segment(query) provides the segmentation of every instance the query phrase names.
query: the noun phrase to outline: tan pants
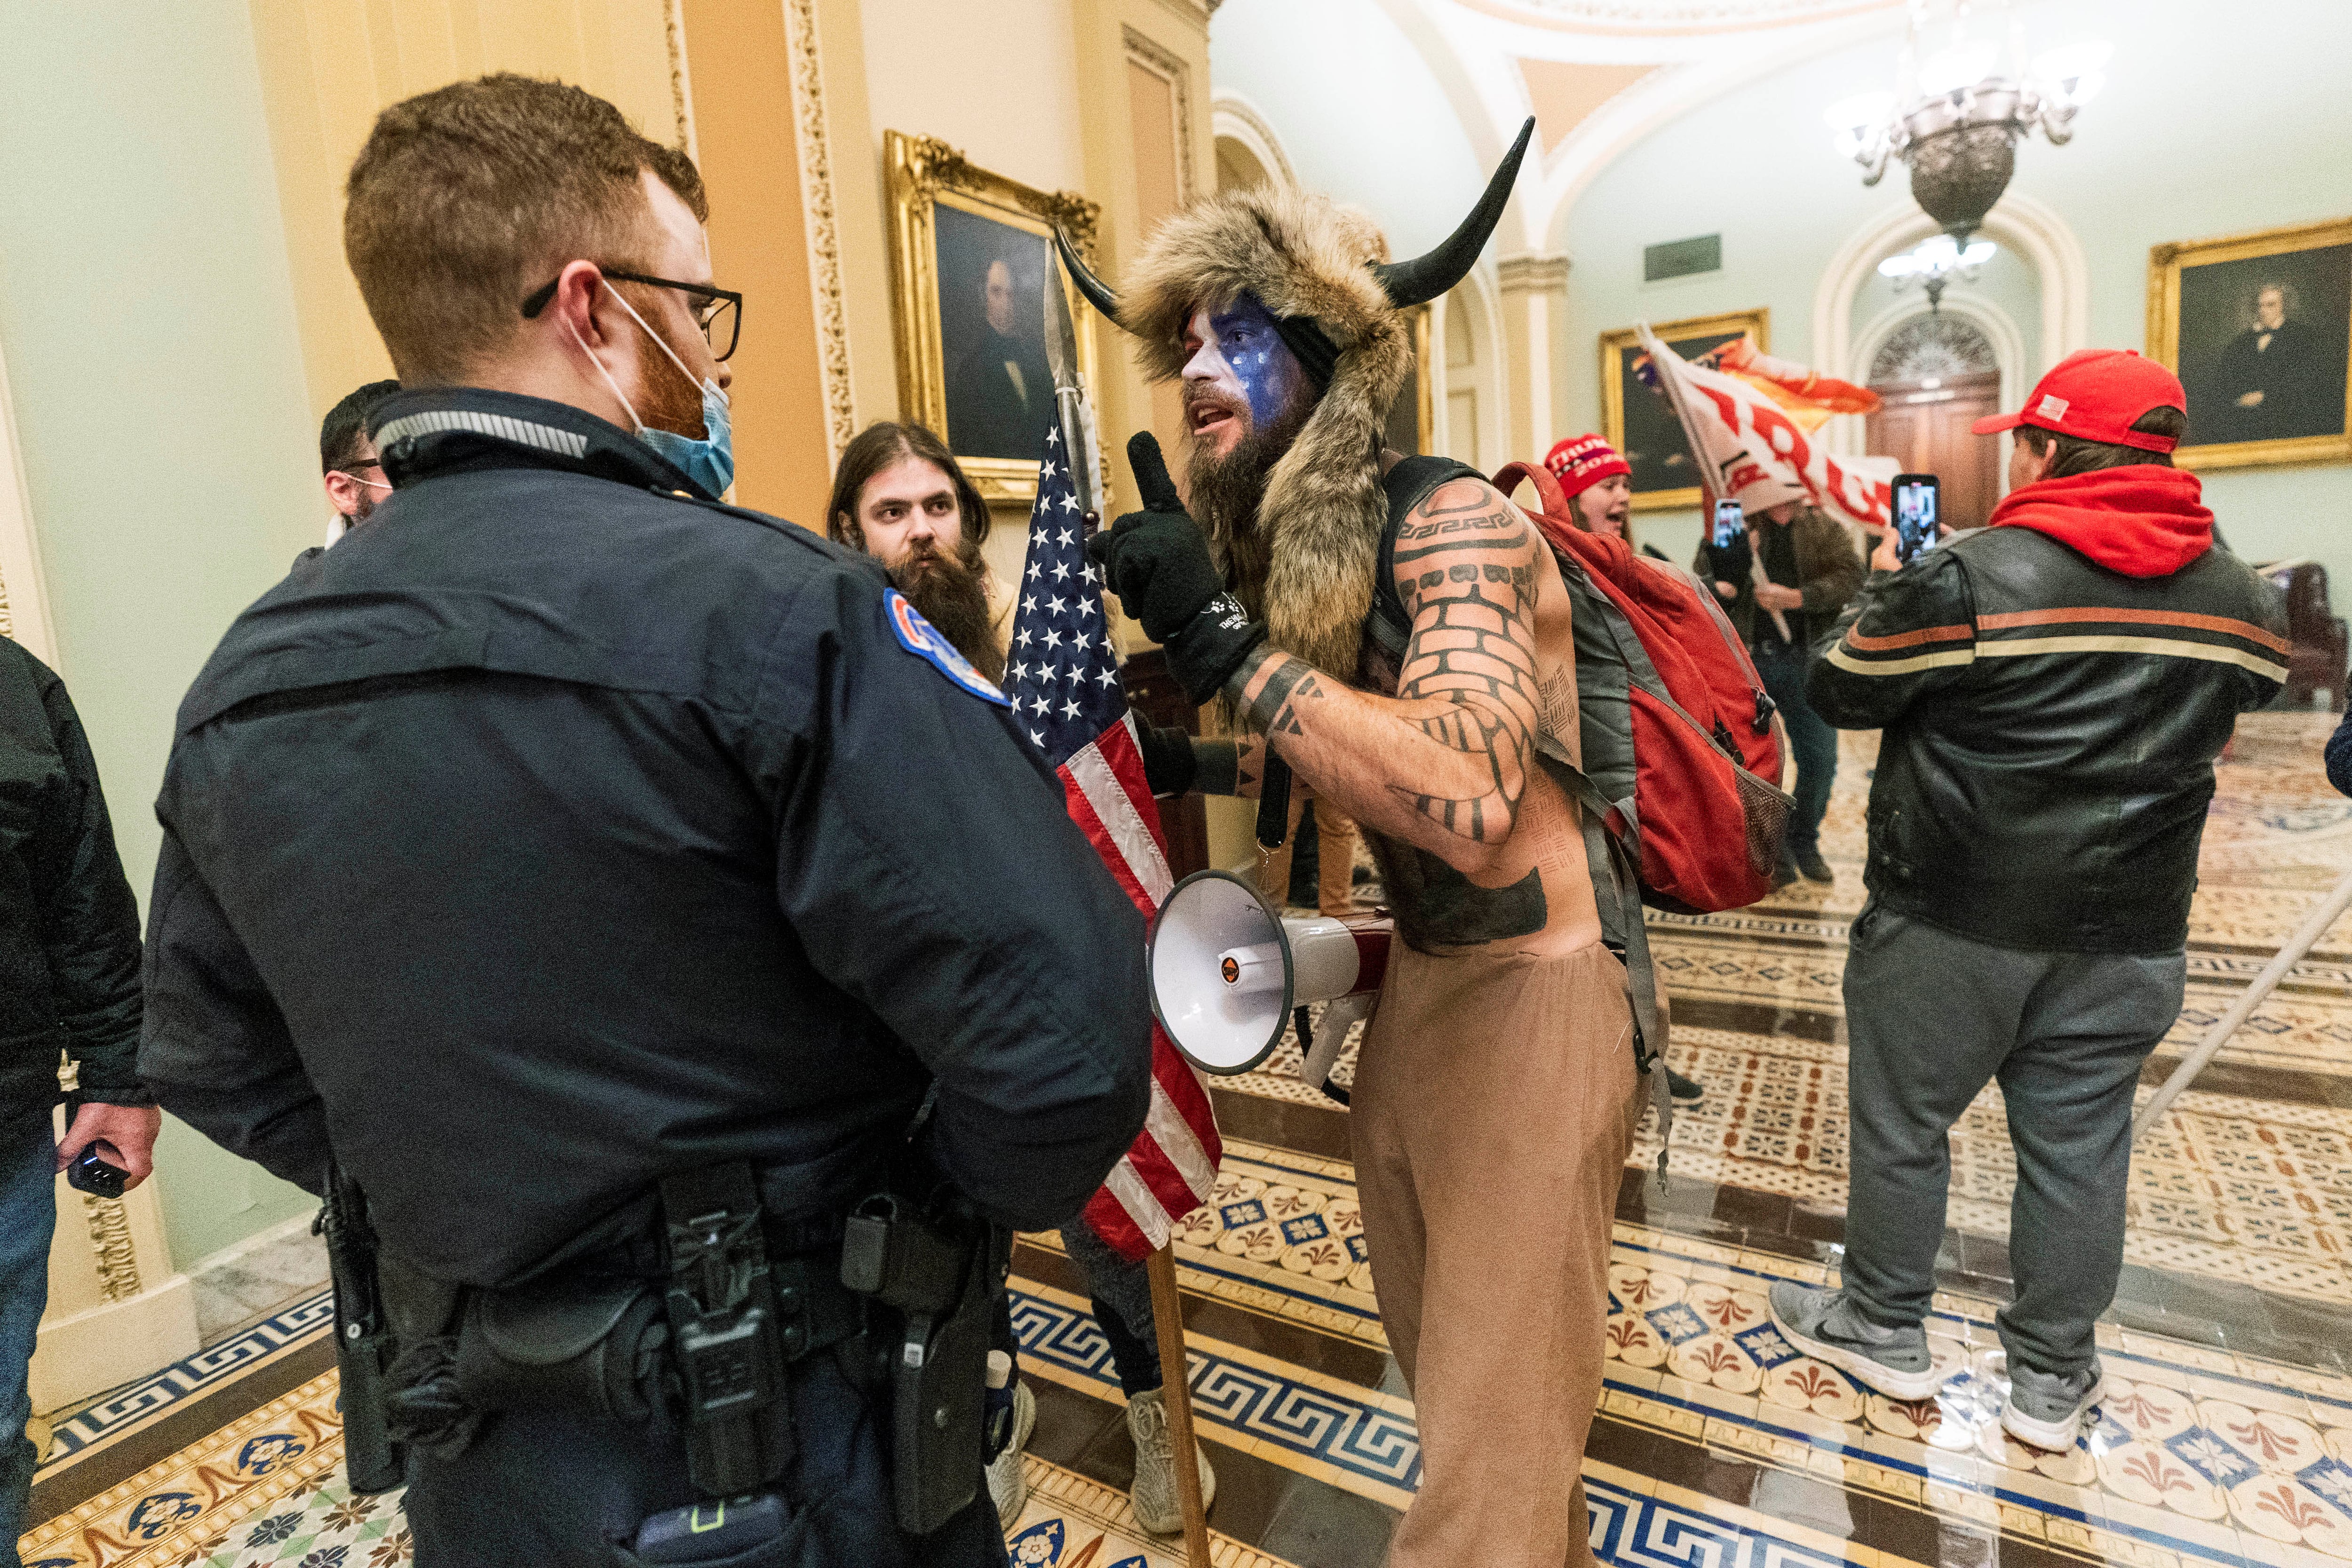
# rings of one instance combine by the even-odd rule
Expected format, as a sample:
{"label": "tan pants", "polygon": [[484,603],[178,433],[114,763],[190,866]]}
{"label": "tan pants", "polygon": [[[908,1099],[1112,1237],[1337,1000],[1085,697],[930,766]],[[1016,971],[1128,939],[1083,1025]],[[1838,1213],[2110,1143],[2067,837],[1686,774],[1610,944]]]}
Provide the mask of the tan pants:
{"label": "tan pants", "polygon": [[1352,875],[1358,836],[1355,821],[1341,814],[1330,800],[1313,795],[1303,781],[1294,776],[1283,847],[1261,862],[1258,873],[1259,893],[1278,908],[1286,904],[1291,874],[1292,852],[1305,804],[1313,798],[1318,843],[1318,908],[1323,915],[1339,915],[1353,911]]}
{"label": "tan pants", "polygon": [[1580,1471],[1583,1447],[1601,1392],[1611,1227],[1622,1170],[1640,1117],[1622,964],[1601,945],[1551,959],[1499,950],[1435,957],[1397,944],[1357,1070],[1350,1129],[1366,1239],[1384,1329],[1415,1403],[1423,1465],[1419,1492],[1393,1538],[1391,1568],[1475,1563],[1480,1568],[1559,1568],[1592,1563]]}

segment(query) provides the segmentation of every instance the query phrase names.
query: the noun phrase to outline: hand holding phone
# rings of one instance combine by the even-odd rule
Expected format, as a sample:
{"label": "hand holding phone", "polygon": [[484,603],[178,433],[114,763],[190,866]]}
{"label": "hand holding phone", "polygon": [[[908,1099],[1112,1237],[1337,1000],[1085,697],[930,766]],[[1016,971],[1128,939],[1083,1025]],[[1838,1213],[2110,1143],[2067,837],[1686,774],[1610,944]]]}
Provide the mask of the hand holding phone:
{"label": "hand holding phone", "polygon": [[1710,543],[1716,549],[1726,548],[1745,531],[1744,512],[1740,502],[1733,499],[1717,501]]}
{"label": "hand holding phone", "polygon": [[66,1174],[68,1184],[76,1190],[101,1198],[115,1199],[123,1196],[128,1180],[128,1171],[108,1162],[102,1155],[117,1153],[111,1144],[101,1141],[92,1143],[67,1167]]}
{"label": "hand holding phone", "polygon": [[1896,476],[1893,487],[1896,556],[1899,563],[1907,563],[1922,552],[1934,546],[1940,533],[1939,479],[1935,474],[1906,473]]}

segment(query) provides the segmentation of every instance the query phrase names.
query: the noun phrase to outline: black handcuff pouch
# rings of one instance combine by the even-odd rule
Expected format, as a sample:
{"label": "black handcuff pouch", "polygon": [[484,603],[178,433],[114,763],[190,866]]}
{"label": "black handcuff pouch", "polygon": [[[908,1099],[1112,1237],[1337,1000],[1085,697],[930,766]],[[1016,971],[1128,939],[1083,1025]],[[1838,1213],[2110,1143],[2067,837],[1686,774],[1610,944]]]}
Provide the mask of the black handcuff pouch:
{"label": "black handcuff pouch", "polygon": [[658,1400],[669,1331],[661,1293],[646,1281],[622,1279],[584,1284],[577,1279],[519,1289],[470,1291],[456,1348],[455,1384],[466,1405],[484,1410],[551,1405],[635,1425],[647,1420]]}

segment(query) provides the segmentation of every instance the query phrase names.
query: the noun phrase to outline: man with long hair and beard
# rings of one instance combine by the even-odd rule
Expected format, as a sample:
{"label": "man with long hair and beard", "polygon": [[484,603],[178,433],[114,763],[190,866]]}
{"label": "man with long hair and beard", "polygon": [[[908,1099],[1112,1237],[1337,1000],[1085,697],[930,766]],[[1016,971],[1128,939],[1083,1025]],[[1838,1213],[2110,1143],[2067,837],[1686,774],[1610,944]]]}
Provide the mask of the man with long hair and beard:
{"label": "man with long hair and beard", "polygon": [[1570,605],[1556,557],[1523,513],[1464,465],[1381,451],[1379,436],[1412,363],[1405,310],[1457,283],[1500,217],[1532,121],[1467,221],[1428,256],[1391,265],[1381,235],[1362,214],[1298,191],[1252,189],[1198,201],[1158,227],[1116,295],[1064,246],[1065,263],[1095,303],[1134,337],[1148,374],[1183,381],[1192,508],[1189,514],[1149,433],[1129,445],[1141,508],[1097,537],[1089,552],[1192,698],[1223,702],[1244,733],[1235,777],[1241,793],[1282,794],[1291,773],[1358,821],[1374,844],[1400,936],[1354,1080],[1350,1133],[1372,1273],[1390,1343],[1415,1399],[1423,1479],[1389,1552],[1399,1568],[1453,1562],[1549,1568],[1592,1562],[1579,1467],[1601,1384],[1610,1220],[1640,1110],[1634,1006],[1625,966],[1604,942],[1592,866],[1611,864],[1595,816],[1580,813],[1578,700]]}
{"label": "man with long hair and beard", "polygon": [[877,422],[858,435],[844,451],[826,512],[828,537],[877,558],[914,607],[992,683],[1002,680],[1005,657],[1003,644],[1016,602],[981,554],[991,522],[987,506],[939,437],[921,425]]}
{"label": "man with long hair and beard", "polygon": [[[877,422],[854,438],[843,453],[827,511],[829,536],[881,562],[894,584],[951,645],[992,682],[1001,681],[1016,597],[989,568],[981,552],[991,522],[985,503],[940,437],[921,425]],[[1128,1420],[1136,1457],[1131,1495],[1136,1521],[1148,1531],[1167,1534],[1181,1529],[1173,1447],[1166,1420],[1148,1277],[1142,1264],[1126,1262],[1076,1214],[1059,1226],[1067,1255],[1080,1269],[1128,1403]],[[1139,721],[1139,741],[1154,794],[1180,793],[1202,778],[1192,738],[1177,729],[1158,730]],[[1011,1527],[1025,1497],[1022,1454],[1034,1418],[1034,1396],[1016,1382],[1013,1436],[987,1472],[1001,1521]],[[1217,1479],[1204,1454],[1198,1457],[1204,1503],[1214,1496]],[[1231,774],[1233,743],[1201,743]],[[1000,1315],[999,1348],[1018,1358],[1006,1316]]]}

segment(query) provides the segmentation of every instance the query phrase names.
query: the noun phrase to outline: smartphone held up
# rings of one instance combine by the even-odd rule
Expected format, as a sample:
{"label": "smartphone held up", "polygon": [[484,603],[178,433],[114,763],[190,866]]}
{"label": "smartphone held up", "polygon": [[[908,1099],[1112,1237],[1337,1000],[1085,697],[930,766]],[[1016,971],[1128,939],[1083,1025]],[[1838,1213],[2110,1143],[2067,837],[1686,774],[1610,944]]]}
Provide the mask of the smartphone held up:
{"label": "smartphone held up", "polygon": [[1744,516],[1742,504],[1734,499],[1717,501],[1710,542],[1715,549],[1729,547],[1745,529]]}
{"label": "smartphone held up", "polygon": [[1907,563],[1924,551],[1934,547],[1939,537],[1939,479],[1935,474],[1906,473],[1897,475],[1892,485],[1898,561]]}

